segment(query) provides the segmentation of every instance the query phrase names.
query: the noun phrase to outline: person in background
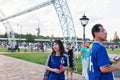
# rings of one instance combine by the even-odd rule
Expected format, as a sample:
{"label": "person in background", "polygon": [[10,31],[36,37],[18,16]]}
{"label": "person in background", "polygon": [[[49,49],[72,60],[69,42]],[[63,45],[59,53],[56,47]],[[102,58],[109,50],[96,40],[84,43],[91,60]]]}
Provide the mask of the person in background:
{"label": "person in background", "polygon": [[30,50],[32,53],[33,49],[33,44],[31,42],[29,46],[30,46]]}
{"label": "person in background", "polygon": [[42,42],[41,47],[42,52],[44,52],[44,42],[43,44]]}
{"label": "person in background", "polygon": [[[55,40],[53,43],[53,50],[51,54],[50,56],[49,54],[46,64],[46,69],[50,71],[50,76],[49,74],[48,80],[65,80],[65,74],[64,73],[67,68],[68,68],[69,64],[68,56],[63,53],[65,53],[64,49],[63,44],[60,40]],[[50,57],[51,55],[51,59],[50,61]]]}
{"label": "person in background", "polygon": [[25,43],[24,46],[24,52],[27,52],[27,43]]}
{"label": "person in background", "polygon": [[71,80],[72,80],[73,76],[73,60],[74,56],[73,49],[71,46],[71,43],[67,43],[67,48],[65,52],[66,52],[69,58],[69,62],[70,66],[69,64],[70,74],[70,79],[69,79],[69,75],[68,70],[66,71],[67,79],[68,80],[68,79]]}
{"label": "person in background", "polygon": [[15,52],[17,49],[19,53],[20,51],[19,44],[17,42],[15,46]]}
{"label": "person in background", "polygon": [[94,43],[93,41],[92,48],[90,50],[90,58],[89,73],[89,80],[114,80],[114,78],[112,72],[116,70],[120,70],[120,63],[115,64],[117,65],[112,65],[107,53],[106,47],[103,45],[103,42],[107,40],[107,34],[106,30],[105,30],[103,25],[99,24],[95,24],[92,29],[91,31],[92,33],[93,39],[94,37]]}
{"label": "person in background", "polygon": [[114,45],[113,43],[111,48],[113,48],[110,50],[114,51],[115,48]]}
{"label": "person in background", "polygon": [[89,43],[87,42],[83,42],[82,45],[80,52],[82,64],[82,76],[86,79],[84,80],[89,80],[88,77],[88,73],[89,59],[89,55],[90,57],[89,52]]}
{"label": "person in background", "polygon": [[92,42],[89,46],[89,49],[91,49],[93,44]]}

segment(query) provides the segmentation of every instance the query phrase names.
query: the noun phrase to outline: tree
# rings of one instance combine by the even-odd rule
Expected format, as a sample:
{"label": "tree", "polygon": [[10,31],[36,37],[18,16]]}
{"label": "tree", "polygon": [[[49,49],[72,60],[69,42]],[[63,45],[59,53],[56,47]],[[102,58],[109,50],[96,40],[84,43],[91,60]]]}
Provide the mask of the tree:
{"label": "tree", "polygon": [[7,38],[7,33],[6,33],[2,35],[0,35],[1,38]]}
{"label": "tree", "polygon": [[34,40],[36,36],[31,34],[27,34],[26,37],[26,42],[34,42]]}
{"label": "tree", "polygon": [[117,32],[115,32],[113,41],[116,43],[119,41],[119,36],[118,38]]}

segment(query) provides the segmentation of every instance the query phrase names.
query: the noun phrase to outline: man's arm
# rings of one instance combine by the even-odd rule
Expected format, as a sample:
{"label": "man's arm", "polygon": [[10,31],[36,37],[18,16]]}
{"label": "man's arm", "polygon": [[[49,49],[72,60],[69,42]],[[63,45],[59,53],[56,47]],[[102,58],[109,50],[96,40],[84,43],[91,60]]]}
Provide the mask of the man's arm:
{"label": "man's arm", "polygon": [[101,72],[105,73],[110,72],[112,72],[116,70],[120,70],[120,63],[119,63],[114,66],[109,65],[111,66],[104,66],[100,67]]}

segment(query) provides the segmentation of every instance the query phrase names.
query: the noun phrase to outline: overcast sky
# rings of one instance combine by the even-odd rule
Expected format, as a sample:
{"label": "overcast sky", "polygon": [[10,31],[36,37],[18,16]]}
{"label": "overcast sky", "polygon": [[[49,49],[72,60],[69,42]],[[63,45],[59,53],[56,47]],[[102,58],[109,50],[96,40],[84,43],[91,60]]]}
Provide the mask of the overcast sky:
{"label": "overcast sky", "polygon": [[[92,39],[91,30],[92,26],[97,23],[99,23],[103,24],[108,33],[108,40],[113,39],[114,34],[116,31],[118,35],[120,38],[120,9],[119,11],[120,4],[120,0],[66,0],[70,9],[75,27],[76,33],[77,33],[77,37],[82,38],[83,38],[83,28],[79,20],[83,15],[85,13],[86,15],[90,20],[88,24],[85,29],[86,29],[86,37]],[[22,34],[30,33],[33,34],[37,35],[37,29],[39,25],[40,29],[40,35],[49,36],[50,36],[53,34],[55,36],[62,36],[62,32],[57,15],[53,6],[54,5],[51,5],[47,6],[23,15],[10,19],[9,20],[10,24],[12,25],[12,29],[16,32],[20,34],[21,32],[21,27],[22,29]],[[24,10],[36,5],[40,4],[49,0],[0,0],[0,8],[4,13],[7,16],[9,16]],[[6,32],[5,27],[0,22],[0,35],[2,32],[2,34]],[[1,13],[0,15],[1,17]],[[20,25],[17,25],[18,24]]]}

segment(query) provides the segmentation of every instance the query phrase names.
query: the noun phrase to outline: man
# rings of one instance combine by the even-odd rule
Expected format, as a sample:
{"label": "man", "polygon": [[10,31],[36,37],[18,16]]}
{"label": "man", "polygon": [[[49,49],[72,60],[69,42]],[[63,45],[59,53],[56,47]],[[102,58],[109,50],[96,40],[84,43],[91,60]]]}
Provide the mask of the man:
{"label": "man", "polygon": [[97,24],[93,26],[92,31],[92,35],[94,39],[94,41],[92,47],[90,51],[90,61],[89,76],[89,80],[114,80],[114,78],[112,72],[116,70],[120,70],[120,63],[116,64],[117,65],[112,66],[107,53],[105,46],[104,47],[103,43],[107,38],[107,33],[103,26],[101,24]]}

